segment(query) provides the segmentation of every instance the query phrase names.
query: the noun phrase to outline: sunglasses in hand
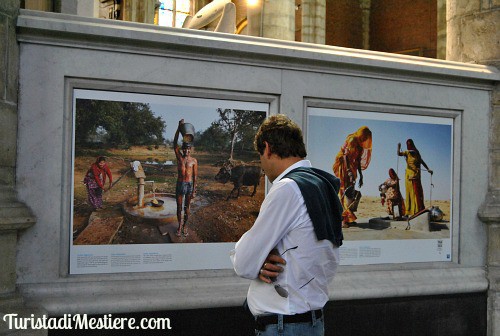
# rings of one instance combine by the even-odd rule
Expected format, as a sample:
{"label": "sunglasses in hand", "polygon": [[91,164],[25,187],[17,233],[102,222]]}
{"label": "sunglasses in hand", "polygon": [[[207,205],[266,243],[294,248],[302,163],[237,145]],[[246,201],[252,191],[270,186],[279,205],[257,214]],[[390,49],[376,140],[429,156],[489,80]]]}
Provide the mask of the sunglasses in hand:
{"label": "sunglasses in hand", "polygon": [[[278,294],[279,295],[284,298],[287,298],[289,294],[288,291],[279,284],[274,284],[274,286],[275,289]],[[276,250],[271,251],[271,254],[282,256],[287,252],[298,248],[298,246],[295,246],[285,250],[282,254],[278,254]],[[270,280],[274,283],[277,281],[277,277],[269,277]]]}

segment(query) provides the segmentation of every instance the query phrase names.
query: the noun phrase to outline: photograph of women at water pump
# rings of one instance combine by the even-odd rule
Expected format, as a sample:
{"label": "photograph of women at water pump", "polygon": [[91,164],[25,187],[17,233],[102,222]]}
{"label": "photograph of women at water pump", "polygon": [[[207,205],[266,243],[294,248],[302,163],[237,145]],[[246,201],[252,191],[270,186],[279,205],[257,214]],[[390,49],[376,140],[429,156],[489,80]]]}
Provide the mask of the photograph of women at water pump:
{"label": "photograph of women at water pump", "polygon": [[[339,193],[344,205],[343,222],[343,232],[346,243],[343,250],[344,264],[395,262],[434,260],[451,260],[452,206],[453,119],[441,118],[413,115],[309,107],[307,111],[307,141],[308,157],[314,166],[332,172],[344,182]],[[419,250],[418,254],[409,255],[412,245]],[[401,143],[410,145],[403,149]]]}
{"label": "photograph of women at water pump", "polygon": [[[197,245],[213,245],[204,250],[220,250],[223,266],[227,263],[227,254],[231,246],[222,246],[237,241],[255,220],[265,193],[264,177],[259,166],[259,157],[252,147],[256,131],[268,113],[269,104],[241,101],[86,90],[75,90],[74,115],[73,195],[71,232],[72,266],[75,273],[154,270],[179,267],[198,268],[187,263],[203,263],[203,257],[178,266],[174,265],[181,257],[180,250],[192,250]],[[96,184],[99,189],[95,192],[88,170],[92,164],[97,167],[96,157],[105,158],[109,186],[104,187]],[[102,259],[87,258],[97,251],[103,251]],[[223,267],[215,261],[200,268]],[[146,245],[136,255],[133,245]],[[210,258],[210,253],[205,251],[204,255]]]}

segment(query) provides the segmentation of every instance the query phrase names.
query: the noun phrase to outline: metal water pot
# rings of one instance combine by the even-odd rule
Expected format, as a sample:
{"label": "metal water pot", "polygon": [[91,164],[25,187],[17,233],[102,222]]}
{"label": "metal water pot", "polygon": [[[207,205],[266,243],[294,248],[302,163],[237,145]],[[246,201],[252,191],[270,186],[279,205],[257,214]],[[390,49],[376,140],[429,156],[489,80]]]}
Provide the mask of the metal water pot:
{"label": "metal water pot", "polygon": [[194,126],[190,123],[183,123],[180,127],[180,131],[183,137],[183,142],[188,143],[192,143],[194,139],[195,130]]}
{"label": "metal water pot", "polygon": [[442,210],[437,206],[433,206],[429,209],[430,217],[431,221],[441,221],[443,218],[444,214]]}

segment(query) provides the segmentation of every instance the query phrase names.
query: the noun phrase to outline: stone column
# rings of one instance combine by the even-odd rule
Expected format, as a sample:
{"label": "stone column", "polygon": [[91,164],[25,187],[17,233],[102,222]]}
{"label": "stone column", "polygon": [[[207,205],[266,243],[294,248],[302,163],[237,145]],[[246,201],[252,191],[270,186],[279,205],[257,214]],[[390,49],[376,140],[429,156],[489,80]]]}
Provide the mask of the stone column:
{"label": "stone column", "polygon": [[447,0],[447,59],[467,63],[496,64],[498,67],[500,49],[498,44],[500,27],[500,0]]}
{"label": "stone column", "polygon": [[262,30],[262,34],[260,36],[282,40],[295,41],[295,0],[282,0],[278,1],[274,0],[263,0]]}
{"label": "stone column", "polygon": [[446,43],[447,39],[446,32],[447,28],[446,17],[446,0],[437,0],[437,59],[446,59]]}
{"label": "stone column", "polygon": [[53,10],[53,1],[51,0],[25,0],[25,7],[23,8],[34,10],[44,11],[48,11],[49,12]]}
{"label": "stone column", "polygon": [[257,2],[247,5],[247,21],[246,34],[250,36],[262,36],[262,28],[261,30],[263,15],[263,0],[260,1],[262,2],[258,3]]}
{"label": "stone column", "polygon": [[492,110],[490,128],[489,132],[490,136],[490,159],[489,188],[485,201],[480,209],[478,214],[481,220],[488,226],[487,258],[487,265],[489,285],[488,300],[488,336],[500,335],[500,84],[498,84],[492,95]]}
{"label": "stone column", "polygon": [[[40,311],[24,307],[22,298],[16,293],[16,252],[17,238],[20,231],[34,225],[35,219],[30,210],[23,204],[17,201],[15,191],[15,177],[17,130],[18,75],[19,63],[19,49],[16,39],[16,21],[20,6],[20,0],[0,1],[0,148],[0,201],[0,335],[9,335],[14,333],[3,320],[3,315],[15,313],[28,318],[32,313],[39,314]],[[45,329],[38,331],[34,331],[29,335],[44,335],[48,333]]]}
{"label": "stone column", "polygon": [[[499,33],[500,29],[500,0],[447,0],[447,39],[446,52],[448,60],[464,62],[485,64],[500,67]],[[497,84],[496,88],[492,94],[492,107],[491,120],[489,132],[490,136],[490,151],[489,184],[485,202],[479,210],[478,214],[482,221],[488,226],[487,259],[488,280],[490,285],[488,295],[488,336],[500,335],[500,85]]]}
{"label": "stone column", "polygon": [[69,14],[87,17],[99,17],[99,13],[100,1],[98,0],[65,0],[60,2],[60,12],[65,14]]}
{"label": "stone column", "polygon": [[155,8],[156,0],[123,0],[122,8],[123,12],[123,20],[128,21],[154,24]]}
{"label": "stone column", "polygon": [[363,49],[368,50],[370,49],[370,27],[371,5],[371,0],[361,0],[360,2],[360,6],[362,10],[362,20],[361,25],[362,23],[363,41]]}
{"label": "stone column", "polygon": [[325,44],[325,26],[326,4],[326,0],[303,0],[301,5],[302,9],[302,30],[301,41],[304,42],[319,44]]}

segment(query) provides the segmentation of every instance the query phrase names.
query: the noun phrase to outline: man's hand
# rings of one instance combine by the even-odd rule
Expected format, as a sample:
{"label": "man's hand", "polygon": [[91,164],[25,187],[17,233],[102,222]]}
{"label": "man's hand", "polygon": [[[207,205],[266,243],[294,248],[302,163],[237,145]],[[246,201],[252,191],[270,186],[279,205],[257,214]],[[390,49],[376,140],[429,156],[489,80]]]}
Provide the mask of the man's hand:
{"label": "man's hand", "polygon": [[271,252],[267,257],[264,263],[261,268],[259,275],[259,279],[267,283],[271,283],[274,281],[270,278],[275,278],[283,271],[283,267],[278,264],[286,265],[286,262],[281,256]]}

